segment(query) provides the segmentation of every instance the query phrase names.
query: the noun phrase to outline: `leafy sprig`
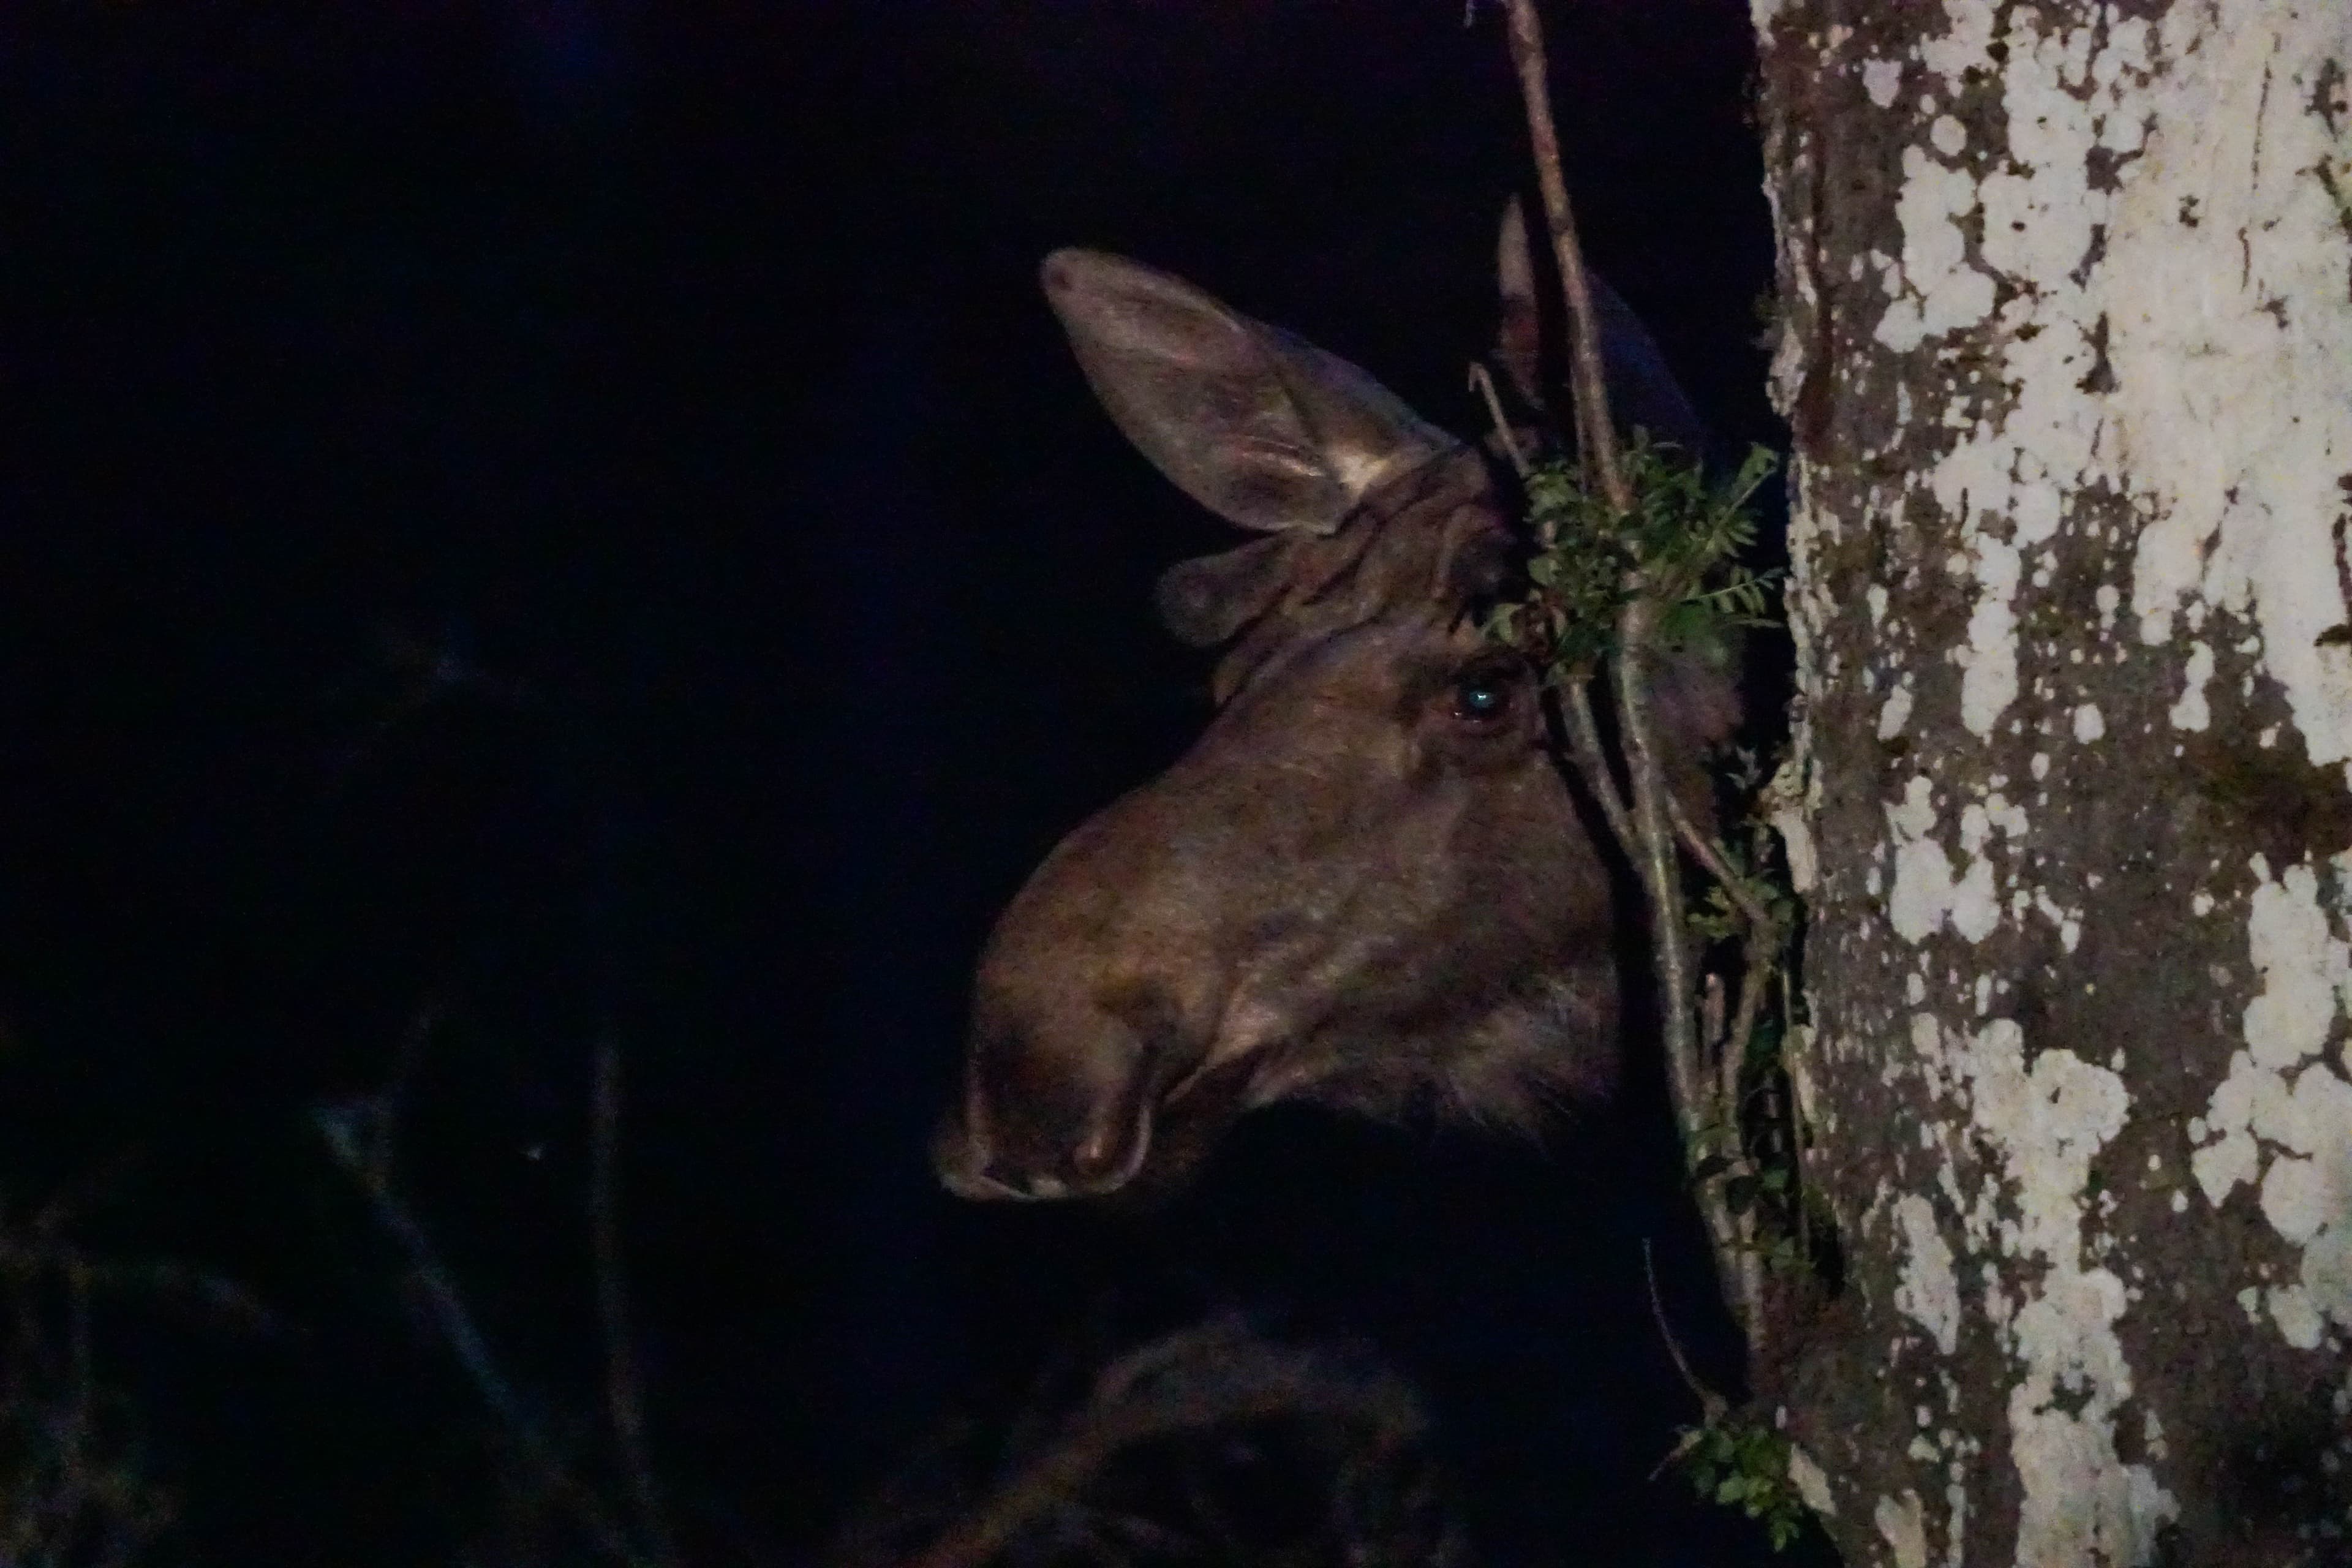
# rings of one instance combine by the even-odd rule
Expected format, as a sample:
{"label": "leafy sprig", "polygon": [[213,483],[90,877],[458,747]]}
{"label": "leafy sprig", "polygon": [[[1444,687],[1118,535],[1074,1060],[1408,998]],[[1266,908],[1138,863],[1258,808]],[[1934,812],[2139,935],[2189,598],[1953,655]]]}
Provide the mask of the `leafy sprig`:
{"label": "leafy sprig", "polygon": [[1720,647],[1733,627],[1771,625],[1769,586],[1776,574],[1757,572],[1737,559],[1757,537],[1748,502],[1778,464],[1769,449],[1755,447],[1732,478],[1711,487],[1699,466],[1672,445],[1654,442],[1637,430],[1622,453],[1634,500],[1633,511],[1621,516],[1600,491],[1588,487],[1575,460],[1556,456],[1535,462],[1526,479],[1529,522],[1537,547],[1527,566],[1531,594],[1491,611],[1485,626],[1489,636],[1525,655],[1555,684],[1585,679],[1614,650],[1620,612],[1639,593],[1664,605],[1656,631],[1662,646]]}
{"label": "leafy sprig", "polygon": [[1790,1476],[1791,1447],[1787,1438],[1776,1430],[1751,1419],[1727,1417],[1685,1431],[1684,1468],[1700,1494],[1718,1504],[1738,1507],[1762,1524],[1776,1552],[1795,1542],[1811,1513]]}

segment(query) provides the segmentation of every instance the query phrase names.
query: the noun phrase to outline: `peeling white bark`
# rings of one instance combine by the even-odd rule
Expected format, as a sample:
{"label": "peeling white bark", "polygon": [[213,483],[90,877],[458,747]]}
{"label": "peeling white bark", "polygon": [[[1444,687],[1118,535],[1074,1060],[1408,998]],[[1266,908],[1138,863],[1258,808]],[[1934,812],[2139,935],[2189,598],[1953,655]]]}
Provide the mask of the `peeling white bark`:
{"label": "peeling white bark", "polygon": [[2338,484],[2352,465],[2352,400],[2344,395],[2352,353],[2352,300],[2347,300],[2345,231],[2352,186],[2352,127],[2314,109],[2331,65],[2344,69],[2347,23],[2343,6],[2320,0],[2304,5],[2177,6],[2157,44],[2168,60],[2201,57],[2194,69],[2167,69],[2151,83],[2147,160],[2154,176],[2128,182],[2113,207],[2107,267],[2133,282],[2112,300],[2117,468],[2128,475],[2148,519],[2136,543],[2131,601],[2144,644],[2167,643],[2177,617],[2195,628],[2217,610],[2260,631],[2262,671],[2281,685],[2313,763],[2352,759],[2352,648],[2318,640],[2347,619],[2340,547],[2330,534],[2347,500]]}
{"label": "peeling white bark", "polygon": [[[2244,1048],[2231,1058],[2229,1073],[2189,1131],[2200,1142],[2191,1165],[2205,1197],[2218,1208],[2241,1183],[2259,1188],[2261,1211],[2278,1237],[2300,1254],[2296,1278],[2291,1283],[2249,1288],[2264,1305],[2279,1335],[2297,1349],[2319,1349],[2328,1323],[2352,1331],[2352,1072],[2343,1045],[2332,1065],[2324,1054],[2352,987],[2352,955],[2334,933],[2317,879],[2308,867],[2291,867],[2274,881],[2258,856],[2249,918],[2250,957],[2264,988],[2243,1011]],[[2352,854],[2334,858],[2335,906],[2342,908]]]}
{"label": "peeling white bark", "polygon": [[[1962,1],[1893,9],[1758,0],[1774,124],[1772,195],[1789,323],[1773,361],[1776,395],[1796,427],[1790,608],[1806,704],[1803,805],[1784,800],[1817,894],[1808,1083],[1874,1330],[1886,1335],[1888,1426],[1905,1458],[1858,1483],[1822,1454],[1855,1552],[1886,1563],[2149,1564],[2167,1540],[2252,1542],[2246,1562],[2286,1563],[2340,1523],[2321,1510],[2273,1542],[2211,1497],[2214,1389],[2179,1371],[2211,1345],[2134,1359],[2199,1311],[2294,1387],[2343,1384],[2352,1333],[2352,8],[2338,0],[2176,0],[2168,6]],[[2167,1270],[2168,1254],[2212,1260],[2211,1278]],[[2315,1471],[2352,1471],[2349,1446]]]}

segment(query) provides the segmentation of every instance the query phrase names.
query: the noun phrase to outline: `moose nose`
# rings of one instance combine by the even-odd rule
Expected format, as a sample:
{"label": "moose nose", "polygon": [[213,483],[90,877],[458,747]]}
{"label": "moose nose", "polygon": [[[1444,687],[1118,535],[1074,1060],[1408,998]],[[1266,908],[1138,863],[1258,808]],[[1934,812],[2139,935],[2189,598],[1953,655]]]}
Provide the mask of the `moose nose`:
{"label": "moose nose", "polygon": [[999,1037],[976,1050],[961,1116],[943,1130],[934,1148],[934,1164],[948,1188],[965,1196],[1051,1199],[1110,1192],[1134,1177],[1149,1150],[1151,1119],[1145,1067],[1130,1039],[1092,1040],[1086,1050],[1054,1049],[1031,1040]]}
{"label": "moose nose", "polygon": [[1140,1165],[1147,1138],[1139,1119],[1125,1130],[1106,1126],[1084,1136],[1060,1158],[1038,1158],[1036,1150],[1007,1151],[991,1146],[985,1139],[977,1137],[964,1119],[950,1112],[933,1141],[932,1163],[944,1186],[955,1195],[971,1199],[1055,1199],[1107,1193],[1124,1185]]}

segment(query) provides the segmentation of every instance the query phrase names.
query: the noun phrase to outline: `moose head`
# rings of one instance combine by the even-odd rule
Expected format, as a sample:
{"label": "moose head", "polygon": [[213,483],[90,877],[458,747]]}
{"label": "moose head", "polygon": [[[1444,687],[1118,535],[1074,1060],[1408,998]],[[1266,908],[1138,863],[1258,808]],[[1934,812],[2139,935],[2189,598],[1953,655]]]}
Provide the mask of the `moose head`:
{"label": "moose head", "polygon": [[[980,965],[962,1095],[934,1142],[935,1168],[951,1192],[992,1200],[1097,1195],[1181,1177],[1244,1110],[1298,1100],[1390,1119],[1423,1110],[1519,1128],[1609,1094],[1618,1065],[1617,918],[1608,865],[1555,752],[1535,674],[1477,631],[1475,613],[1511,583],[1522,548],[1480,453],[1423,420],[1359,368],[1154,269],[1104,253],[1063,249],[1043,263],[1043,285],[1093,389],[1119,428],[1170,479],[1223,518],[1264,537],[1169,571],[1156,595],[1162,619],[1187,644],[1223,649],[1212,679],[1216,715],[1187,755],[1070,833],[1034,872],[994,928]],[[1696,420],[1631,311],[1608,296],[1601,313],[1611,379],[1655,433],[1696,445]],[[1694,658],[1669,665],[1658,708],[1679,772],[1738,721],[1730,681]],[[1503,250],[1505,360],[1523,381],[1534,353],[1533,274],[1508,223]]]}

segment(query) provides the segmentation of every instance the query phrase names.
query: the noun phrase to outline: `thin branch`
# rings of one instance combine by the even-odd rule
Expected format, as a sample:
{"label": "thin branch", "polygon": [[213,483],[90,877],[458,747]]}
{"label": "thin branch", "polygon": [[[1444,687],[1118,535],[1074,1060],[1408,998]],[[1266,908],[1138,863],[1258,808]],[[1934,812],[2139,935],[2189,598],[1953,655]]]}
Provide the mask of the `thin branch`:
{"label": "thin branch", "polygon": [[1752,952],[1741,982],[1740,998],[1730,1028],[1722,1037],[1722,1054],[1718,1068],[1724,1103],[1736,1116],[1743,1101],[1739,1085],[1748,1048],[1760,1013],[1773,965],[1769,956]]}
{"label": "thin branch", "polygon": [[1751,935],[1759,940],[1770,933],[1771,921],[1768,910],[1753,897],[1745,877],[1736,873],[1721,843],[1706,834],[1689,817],[1679,797],[1669,792],[1666,804],[1677,836],[1685,849],[1726,891],[1748,924]]}
{"label": "thin branch", "polygon": [[[1627,754],[1632,826],[1629,850],[1649,899],[1654,965],[1669,1080],[1686,1150],[1696,1148],[1710,1089],[1697,1032],[1685,911],[1662,753],[1648,702],[1659,607],[1655,587],[1635,573],[1627,583],[1628,600],[1619,618],[1615,672],[1620,723]],[[1577,237],[1549,94],[1549,74],[1540,21],[1534,0],[1505,0],[1508,43],[1528,120],[1531,147],[1569,315],[1571,381],[1580,453],[1613,513],[1622,520],[1634,512],[1634,497],[1620,455],[1608,404],[1595,312]],[[1713,1247],[1725,1300],[1744,1327],[1751,1327],[1736,1228],[1721,1194],[1701,1191],[1697,1196]]]}
{"label": "thin branch", "polygon": [[1572,681],[1567,689],[1571,747],[1615,838],[1630,860],[1637,852],[1637,839],[1633,821],[1610,766],[1591,700],[1588,679]]}
{"label": "thin branch", "polygon": [[441,1333],[490,1411],[514,1439],[523,1458],[552,1496],[561,1500],[608,1558],[640,1568],[644,1562],[594,1493],[570,1475],[535,1424],[526,1415],[519,1394],[498,1364],[455,1283],[415,1215],[391,1188],[374,1180],[369,1152],[363,1150],[348,1116],[322,1110],[313,1118],[332,1156],[358,1184],[378,1222],[399,1247]]}
{"label": "thin branch", "polygon": [[[1663,763],[1645,696],[1650,679],[1648,646],[1655,612],[1654,604],[1639,597],[1627,606],[1622,620],[1627,631],[1616,664],[1619,705],[1633,785],[1633,813],[1639,837],[1636,868],[1646,890],[1652,914],[1653,959],[1659,995],[1664,1052],[1685,1147],[1694,1149],[1704,1130],[1712,1089],[1704,1073],[1692,1001],[1694,989],[1685,906],[1672,830],[1666,816]],[[1700,1202],[1716,1250],[1723,1292],[1735,1315],[1743,1311],[1737,1282],[1737,1238],[1721,1197],[1701,1193]]]}
{"label": "thin branch", "polygon": [[280,1331],[287,1326],[264,1302],[234,1282],[184,1263],[169,1260],[129,1264],[93,1258],[68,1243],[53,1240],[27,1244],[0,1233],[0,1278],[25,1281],[53,1275],[77,1279],[99,1293],[138,1294],[184,1298],[254,1331]]}
{"label": "thin branch", "polygon": [[1520,447],[1501,406],[1492,376],[1485,364],[1473,361],[1468,369],[1468,383],[1471,389],[1480,393],[1488,411],[1497,438],[1520,479],[1524,481],[1531,474],[1531,463]]}
{"label": "thin branch", "polygon": [[609,1032],[598,1040],[594,1055],[589,1209],[598,1316],[606,1364],[605,1393],[616,1450],[644,1541],[656,1564],[675,1564],[679,1559],[665,1521],[656,1481],[646,1444],[642,1394],[629,1332],[625,1275],[619,1239],[618,1149],[622,1098],[621,1055],[617,1040]]}
{"label": "thin branch", "polygon": [[1705,974],[1701,1003],[1701,1038],[1719,1050],[1727,1038],[1725,991],[1721,976],[1713,973]]}
{"label": "thin branch", "polygon": [[[1741,984],[1741,995],[1719,1059],[1723,1103],[1733,1121],[1736,1137],[1745,1138],[1739,1125],[1744,1100],[1739,1090],[1747,1055],[1774,964],[1751,932],[1748,961]],[[1765,1309],[1762,1258],[1757,1244],[1757,1227],[1753,1211],[1737,1217],[1738,1236],[1738,1289],[1746,1309],[1743,1317],[1750,1354],[1760,1359],[1766,1352],[1769,1326]]]}
{"label": "thin branch", "polygon": [[1542,27],[1534,0],[1506,0],[1507,33],[1527,115],[1532,149],[1557,264],[1569,305],[1571,375],[1580,450],[1598,477],[1605,498],[1620,515],[1633,510],[1633,496],[1618,456],[1614,428],[1610,415],[1594,309],[1575,230],[1556,128],[1551,114]]}
{"label": "thin branch", "polygon": [[1653,1482],[1688,1454],[1706,1434],[1729,1409],[1728,1401],[1701,1382],[1692,1370],[1666,1317],[1656,1279],[1650,1240],[1645,1237],[1641,1243],[1651,1309],[1661,1337],[1682,1380],[1700,1404],[1702,1415],[1700,1426],[1686,1431],[1654,1468],[1648,1479]]}
{"label": "thin branch", "polygon": [[[1770,1090],[1766,1104],[1766,1115],[1787,1128],[1792,1189],[1791,1195],[1801,1257],[1811,1266],[1814,1257],[1807,1193],[1807,1156],[1806,1128],[1797,1075],[1805,1068],[1794,1057],[1801,1048],[1799,1032],[1792,1027],[1785,1031],[1780,1057],[1782,1071],[1790,1086],[1790,1103],[1782,1119],[1777,1088]],[[1779,967],[1773,978],[1779,992],[1782,1019],[1792,1020],[1797,1016],[1790,978],[1786,965]]]}
{"label": "thin branch", "polygon": [[1651,1241],[1646,1236],[1641,1242],[1650,1306],[1661,1337],[1683,1382],[1700,1404],[1706,1419],[1711,1421],[1728,1408],[1727,1401],[1697,1378],[1668,1321],[1658,1286]]}

